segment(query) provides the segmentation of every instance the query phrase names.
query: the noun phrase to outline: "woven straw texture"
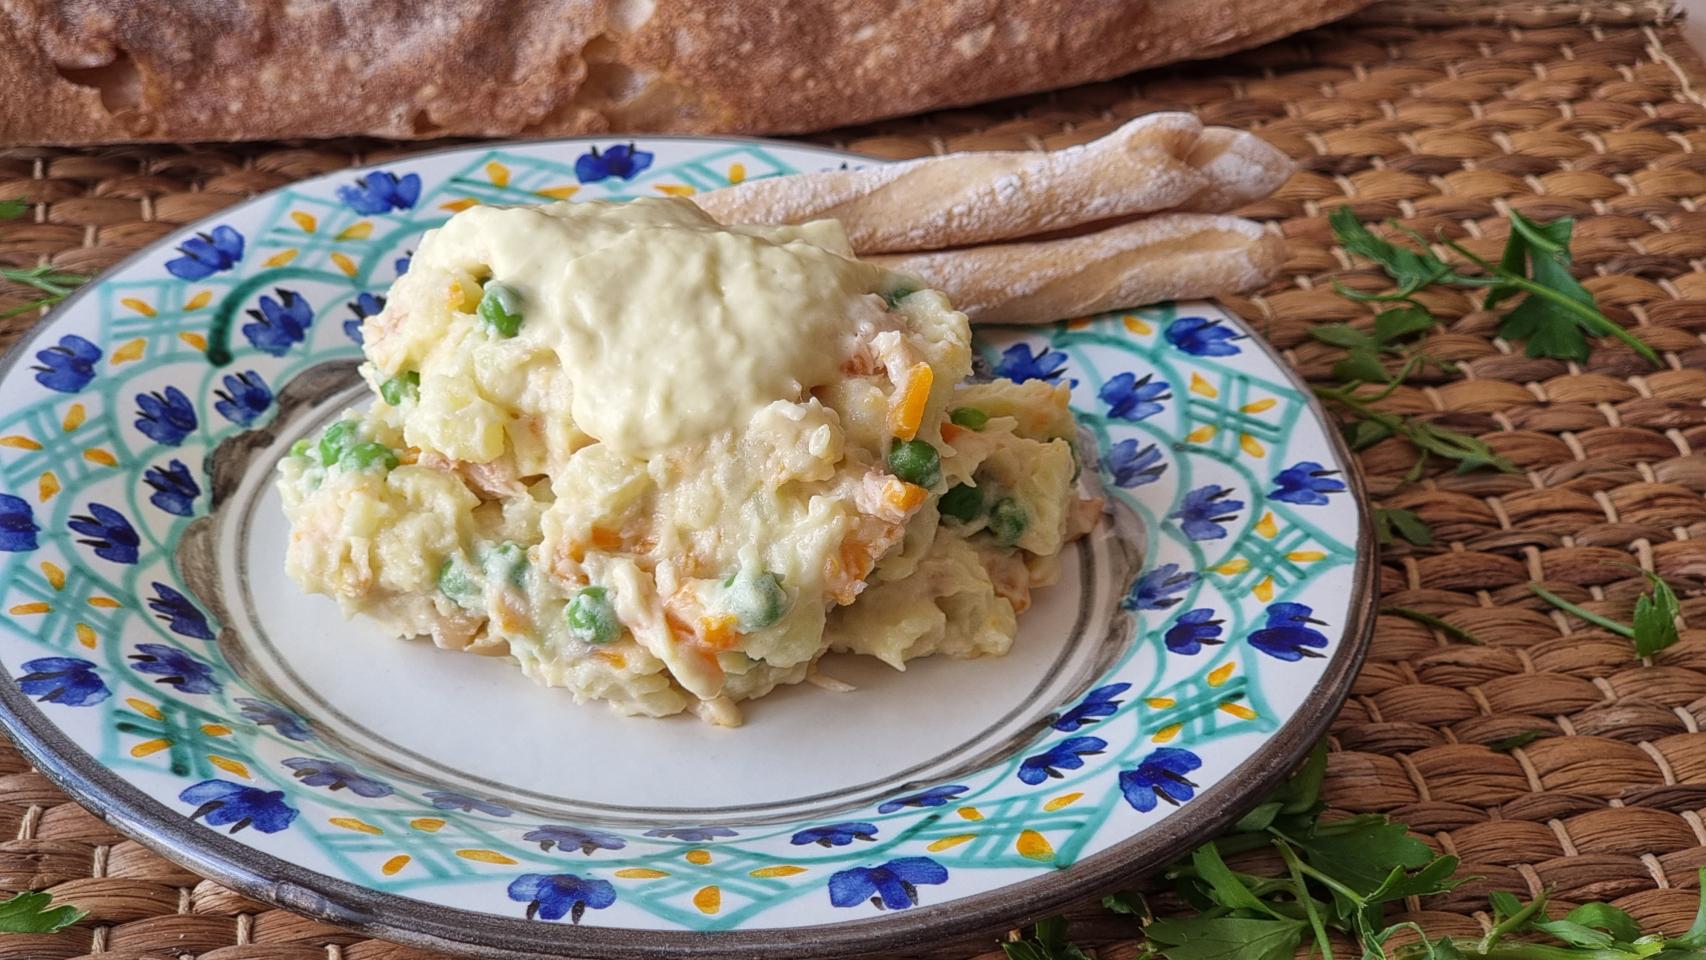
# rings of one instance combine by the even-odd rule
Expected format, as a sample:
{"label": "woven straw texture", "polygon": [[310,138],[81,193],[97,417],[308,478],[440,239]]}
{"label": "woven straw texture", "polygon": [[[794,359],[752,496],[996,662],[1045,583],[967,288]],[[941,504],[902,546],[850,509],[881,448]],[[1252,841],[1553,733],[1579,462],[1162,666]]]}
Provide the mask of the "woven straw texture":
{"label": "woven straw texture", "polygon": [[[1599,348],[1585,365],[1525,357],[1493,339],[1494,319],[1452,291],[1428,297],[1447,328],[1427,340],[1427,352],[1459,361],[1463,374],[1397,390],[1387,404],[1478,435],[1525,469],[1520,475],[1430,473],[1419,485],[1401,482],[1415,455],[1396,440],[1366,450],[1362,464],[1379,502],[1415,510],[1435,529],[1435,547],[1388,549],[1381,562],[1382,601],[1439,615],[1483,642],[1467,645],[1405,619],[1382,615],[1369,660],[1333,729],[1328,799],[1341,810],[1390,812],[1483,879],[1411,907],[1432,935],[1480,933],[1487,890],[1554,891],[1562,902],[1609,899],[1650,926],[1680,932],[1694,911],[1694,870],[1706,862],[1706,629],[1685,629],[1682,642],[1643,666],[1621,639],[1551,611],[1527,590],[1532,579],[1599,612],[1625,619],[1644,583],[1625,563],[1660,572],[1684,591],[1684,620],[1706,627],[1706,539],[1706,289],[1706,73],[1658,3],[1406,0],[1378,5],[1351,21],[1230,58],[1007,103],[914,118],[815,138],[881,156],[907,157],[948,150],[1060,146],[1092,138],[1134,114],[1184,107],[1213,123],[1252,128],[1300,159],[1300,173],[1273,198],[1251,210],[1290,241],[1286,275],[1260,295],[1231,301],[1309,377],[1326,378],[1335,351],[1307,338],[1311,323],[1366,320],[1369,311],[1332,293],[1331,280],[1374,285],[1377,275],[1333,248],[1324,212],[1348,200],[1366,217],[1398,217],[1428,234],[1440,228],[1486,255],[1502,245],[1502,210],[1577,218],[1576,264],[1607,313],[1664,354],[1668,368],[1655,372],[1626,349]],[[59,935],[0,937],[0,960],[193,957],[199,960],[427,960],[429,954],[345,933],[239,897],[148,852],[66,798],[0,742],[0,891],[43,889],[91,911],[88,919]],[[94,273],[182,224],[294,179],[382,157],[392,148],[373,143],[0,150],[0,196],[36,202],[34,218],[0,225],[0,260]],[[1105,958],[1135,957],[1131,921],[1088,905],[1074,912],[1073,937]],[[930,947],[937,958],[1000,955],[989,940]],[[1502,753],[1485,744],[1534,729],[1544,738]],[[0,310],[18,302],[24,291],[0,288]],[[8,343],[33,317],[0,330]]]}

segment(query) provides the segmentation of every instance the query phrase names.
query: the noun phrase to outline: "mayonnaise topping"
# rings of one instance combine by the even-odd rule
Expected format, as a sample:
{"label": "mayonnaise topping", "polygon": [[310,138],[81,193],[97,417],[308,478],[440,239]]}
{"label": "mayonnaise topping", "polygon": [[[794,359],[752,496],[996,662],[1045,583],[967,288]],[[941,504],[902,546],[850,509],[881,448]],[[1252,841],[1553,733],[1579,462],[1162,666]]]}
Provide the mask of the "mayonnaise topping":
{"label": "mayonnaise topping", "polygon": [[427,236],[414,259],[417,268],[439,268],[501,282],[519,295],[522,320],[517,337],[531,347],[555,351],[569,384],[571,415],[579,428],[623,455],[644,458],[746,423],[758,409],[777,399],[797,400],[809,389],[836,380],[845,341],[884,284],[885,271],[853,260],[839,225],[828,221],[797,227],[723,227],[685,199],[643,199],[624,203],[566,203],[530,208],[477,207],[464,211]]}

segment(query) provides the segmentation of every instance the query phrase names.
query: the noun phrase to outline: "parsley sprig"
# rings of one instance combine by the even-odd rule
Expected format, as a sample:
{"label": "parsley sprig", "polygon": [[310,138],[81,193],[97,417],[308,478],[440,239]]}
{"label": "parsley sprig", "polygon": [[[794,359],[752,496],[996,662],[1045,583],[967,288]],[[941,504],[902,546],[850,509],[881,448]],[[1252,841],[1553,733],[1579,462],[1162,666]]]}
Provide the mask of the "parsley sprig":
{"label": "parsley sprig", "polygon": [[36,891],[26,891],[0,903],[0,933],[55,933],[88,915],[86,911],[67,905],[49,908],[52,898],[48,893]]}
{"label": "parsley sprig", "polygon": [[1489,262],[1449,239],[1441,242],[1483,271],[1467,275],[1431,252],[1428,239],[1411,229],[1393,223],[1393,227],[1416,241],[1422,249],[1411,249],[1380,238],[1363,225],[1349,206],[1340,206],[1328,217],[1336,239],[1346,250],[1375,262],[1399,285],[1396,292],[1370,295],[1335,284],[1336,291],[1351,299],[1367,301],[1404,301],[1419,309],[1413,294],[1430,285],[1487,289],[1483,306],[1490,311],[1509,299],[1522,298],[1500,321],[1499,336],[1515,341],[1525,341],[1527,355],[1586,361],[1589,355],[1588,336],[1609,336],[1619,339],[1656,367],[1663,362],[1652,348],[1604,315],[1597,307],[1592,296],[1571,273],[1570,241],[1574,222],[1565,217],[1542,226],[1513,210],[1509,212],[1510,234],[1499,262]]}
{"label": "parsley sprig", "polygon": [[28,269],[0,268],[0,279],[11,281],[35,289],[41,296],[5,310],[0,310],[0,321],[51,306],[60,302],[72,293],[76,287],[87,281],[87,276],[58,270],[46,265]]}
{"label": "parsley sprig", "polygon": [[[1242,818],[1230,834],[1197,849],[1188,860],[1169,867],[1162,877],[1195,912],[1187,916],[1155,918],[1141,894],[1131,891],[1103,898],[1105,909],[1141,919],[1144,948],[1138,960],[1290,960],[1305,943],[1324,960],[1341,960],[1332,943],[1335,933],[1354,942],[1358,960],[1697,960],[1706,952],[1706,896],[1691,928],[1678,938],[1644,933],[1628,913],[1604,903],[1583,904],[1557,920],[1547,917],[1545,894],[1526,904],[1508,892],[1491,895],[1492,928],[1479,940],[1430,939],[1414,922],[1385,923],[1387,906],[1407,899],[1447,892],[1468,879],[1456,877],[1458,858],[1437,855],[1403,825],[1378,814],[1326,820],[1319,792],[1327,758],[1322,745],[1277,795]],[[1056,917],[1038,924],[1032,937],[1002,944],[1009,960],[1086,960],[1088,954],[1068,940],[1065,920]],[[1266,847],[1276,851],[1285,867],[1284,877],[1262,876],[1233,869],[1227,858]],[[1392,947],[1393,938],[1406,932],[1415,936],[1411,943]]]}
{"label": "parsley sprig", "polygon": [[1538,583],[1529,583],[1531,591],[1552,605],[1583,620],[1611,631],[1632,641],[1636,657],[1650,657],[1676,643],[1680,636],[1675,622],[1681,611],[1679,599],[1673,587],[1664,579],[1651,571],[1639,570],[1649,583],[1650,590],[1637,598],[1631,623],[1626,624],[1592,612],[1559,596]]}

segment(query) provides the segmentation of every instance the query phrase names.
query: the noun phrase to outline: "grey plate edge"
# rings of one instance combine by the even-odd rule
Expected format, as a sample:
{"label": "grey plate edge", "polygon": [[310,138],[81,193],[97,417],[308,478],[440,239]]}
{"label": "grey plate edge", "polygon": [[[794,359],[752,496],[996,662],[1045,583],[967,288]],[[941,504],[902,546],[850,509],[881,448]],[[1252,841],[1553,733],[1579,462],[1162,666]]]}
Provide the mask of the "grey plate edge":
{"label": "grey plate edge", "polygon": [[[61,732],[4,671],[0,671],[0,726],[28,760],[73,799],[125,835],[181,866],[243,895],[372,937],[487,960],[562,960],[567,950],[615,960],[787,957],[802,960],[830,960],[959,941],[1016,927],[1045,916],[1076,900],[1114,889],[1172,861],[1227,827],[1284,780],[1328,729],[1368,651],[1377,609],[1374,528],[1361,468],[1304,380],[1258,335],[1254,342],[1304,396],[1344,471],[1360,522],[1352,599],[1340,644],[1315,688],[1272,738],[1222,780],[1157,825],[1062,870],[938,905],[834,924],[707,933],[555,924],[452,908],[369,889],[286,862],[191,821],[112,773]],[[390,164],[514,143],[570,147],[621,140],[740,142],[815,152],[868,163],[885,160],[819,146],[767,138],[631,134],[622,136],[475,142],[388,158]],[[0,360],[0,379],[22,360],[51,317],[26,330]],[[355,168],[345,168],[278,187],[242,201],[250,204],[303,184],[348,177]],[[111,274],[160,253],[164,240],[153,242],[103,271]],[[178,232],[210,226],[230,214],[228,208],[178,228]],[[90,282],[56,307],[57,315],[100,287]]]}

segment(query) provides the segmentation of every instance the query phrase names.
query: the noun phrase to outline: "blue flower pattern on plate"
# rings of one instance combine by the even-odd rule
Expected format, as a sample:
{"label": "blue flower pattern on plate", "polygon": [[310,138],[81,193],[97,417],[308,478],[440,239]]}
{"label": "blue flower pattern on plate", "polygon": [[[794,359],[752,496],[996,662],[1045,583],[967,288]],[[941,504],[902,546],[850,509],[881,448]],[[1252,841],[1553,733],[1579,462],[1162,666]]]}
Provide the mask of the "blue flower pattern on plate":
{"label": "blue flower pattern on plate", "polygon": [[155,596],[147,601],[148,606],[174,633],[191,638],[210,641],[215,638],[205,615],[183,594],[162,582],[152,582]]}
{"label": "blue flower pattern on plate", "polygon": [[410,173],[400,178],[388,171],[372,171],[361,177],[352,184],[340,186],[337,191],[338,198],[355,212],[364,215],[382,215],[395,210],[399,211],[413,209],[421,194],[422,182],[418,174]]}
{"label": "blue flower pattern on plate", "polygon": [[313,309],[297,291],[276,287],[277,299],[267,295],[259,296],[257,308],[246,311],[253,322],[242,325],[242,333],[256,349],[274,356],[284,356],[293,345],[304,342],[313,319]]}
{"label": "blue flower pattern on plate", "polygon": [[222,379],[223,390],[215,390],[216,398],[215,409],[225,418],[241,426],[250,426],[270,405],[274,395],[258,372],[250,370],[237,374],[227,374]]}
{"label": "blue flower pattern on plate", "polygon": [[28,660],[21,665],[24,673],[14,678],[23,693],[43,702],[72,706],[88,706],[107,700],[112,694],[97,672],[95,663],[78,658],[57,656]]}
{"label": "blue flower pattern on plate", "polygon": [[1273,480],[1275,488],[1268,493],[1269,498],[1299,505],[1325,505],[1329,503],[1329,494],[1346,491],[1346,484],[1336,476],[1339,471],[1326,469],[1322,464],[1314,461],[1301,461],[1277,473]]}
{"label": "blue flower pattern on plate", "polygon": [[199,424],[193,403],[177,386],[167,386],[164,390],[137,394],[135,398],[138,410],[135,425],[140,432],[159,443],[170,446],[180,445]]}
{"label": "blue flower pattern on plate", "polygon": [[201,492],[188,467],[182,461],[173,458],[166,467],[152,466],[145,471],[143,479],[146,485],[153,490],[149,498],[150,503],[165,512],[182,517],[192,516],[194,502]]}
{"label": "blue flower pattern on plate", "polygon": [[304,720],[293,712],[265,701],[251,698],[238,698],[234,701],[239,705],[241,714],[246,719],[260,726],[270,726],[283,736],[293,741],[306,742],[316,738]]}
{"label": "blue flower pattern on plate", "polygon": [[1154,568],[1139,577],[1122,602],[1123,609],[1162,610],[1177,604],[1182,598],[1175,595],[1188,589],[1200,579],[1200,575],[1193,571],[1181,571],[1178,564],[1168,563]]}
{"label": "blue flower pattern on plate", "polygon": [[879,909],[902,909],[914,906],[919,902],[918,886],[945,883],[948,878],[948,869],[929,857],[904,857],[892,860],[875,867],[856,867],[838,871],[831,876],[828,883],[831,903],[837,907],[851,907],[868,901]]}
{"label": "blue flower pattern on plate", "polygon": [[1017,343],[1005,349],[993,369],[997,376],[1017,382],[1036,380],[1054,383],[1064,373],[1068,357],[1064,352],[1052,350],[1046,345],[1039,348],[1034,354],[1026,344]]}
{"label": "blue flower pattern on plate", "polygon": [[1239,511],[1244,509],[1245,503],[1230,496],[1236,491],[1214,484],[1210,484],[1190,491],[1184,498],[1180,508],[1169,516],[1181,521],[1181,529],[1189,538],[1195,541],[1224,538],[1228,532],[1222,524],[1235,520]]}
{"label": "blue flower pattern on plate", "polygon": [[579,924],[587,908],[604,909],[615,903],[617,898],[614,886],[607,881],[595,878],[584,878],[571,874],[525,874],[510,883],[507,890],[510,900],[527,903],[526,918],[555,921],[569,915],[573,924]]}
{"label": "blue flower pattern on plate", "polygon": [[136,564],[139,554],[140,538],[131,523],[118,511],[98,502],[89,502],[86,515],[73,515],[66,523],[73,532],[82,535],[76,542],[93,548],[96,556],[116,563]]}
{"label": "blue flower pattern on plate", "polygon": [[1133,488],[1154,482],[1162,476],[1168,467],[1155,443],[1139,448],[1137,439],[1126,439],[1112,445],[1103,457],[1103,468],[1116,486],[1123,488]]}
{"label": "blue flower pattern on plate", "polygon": [[32,508],[28,501],[11,494],[0,493],[0,551],[11,552],[28,552],[38,548],[37,534],[42,530],[35,520]]}
{"label": "blue flower pattern on plate", "polygon": [[1131,683],[1119,682],[1098,687],[1090,691],[1080,703],[1056,717],[1050,724],[1054,729],[1064,732],[1073,732],[1116,713],[1122,702],[1118,698],[1131,688]]}
{"label": "blue flower pattern on plate", "polygon": [[967,787],[960,785],[943,785],[890,800],[879,805],[878,812],[882,814],[889,814],[908,807],[932,807],[945,805],[967,791]]}
{"label": "blue flower pattern on plate", "polygon": [[262,833],[276,833],[288,828],[298,815],[298,811],[286,803],[284,791],[268,791],[223,780],[213,779],[203,781],[185,789],[179,795],[180,802],[197,805],[189,817],[192,821],[204,818],[207,825],[217,827],[231,825],[229,833],[234,834],[250,826]]}
{"label": "blue flower pattern on plate", "polygon": [[606,832],[561,825],[543,825],[524,834],[523,840],[539,843],[541,850],[549,852],[555,847],[565,851],[576,849],[589,856],[597,850],[620,850],[626,847],[626,841],[619,836]]}
{"label": "blue flower pattern on plate", "polygon": [[1164,381],[1155,381],[1152,374],[1145,374],[1140,380],[1134,373],[1124,372],[1106,381],[1098,392],[1099,398],[1109,406],[1108,417],[1131,422],[1139,422],[1164,410],[1164,401],[1171,400],[1170,384]]}
{"label": "blue flower pattern on plate", "polygon": [[581,183],[600,182],[613,177],[623,180],[630,180],[651,166],[654,156],[651,152],[640,150],[632,143],[614,145],[602,152],[595,146],[575,160],[575,175]]}
{"label": "blue flower pattern on plate", "polygon": [[1164,634],[1164,643],[1169,651],[1183,655],[1194,655],[1202,651],[1204,645],[1222,645],[1223,620],[1215,618],[1215,612],[1209,608],[1197,608],[1182,614]]}
{"label": "blue flower pattern on plate", "polygon": [[294,777],[306,785],[336,791],[347,789],[353,794],[370,799],[384,798],[395,792],[389,784],[360,773],[345,763],[310,757],[291,757],[280,762],[293,771]]}
{"label": "blue flower pattern on plate", "polygon": [[1322,621],[1313,618],[1313,608],[1300,603],[1282,602],[1270,605],[1266,611],[1266,625],[1248,635],[1248,642],[1259,651],[1278,659],[1290,662],[1322,656],[1317,650],[1326,647],[1329,641],[1325,634],[1314,627],[1324,625]]}
{"label": "blue flower pattern on plate", "polygon": [[[354,317],[343,321],[343,330],[350,340],[359,345],[364,344],[362,325],[367,318],[379,314],[386,303],[386,297],[363,291],[357,299],[345,304]],[[403,266],[398,270],[399,274],[404,273],[409,258],[403,258],[397,262]]]}
{"label": "blue flower pattern on plate", "polygon": [[442,790],[427,790],[424,795],[431,801],[434,808],[442,810],[457,810],[463,812],[477,812],[499,817],[510,817],[513,812],[507,807],[494,801],[474,797],[457,792]]}
{"label": "blue flower pattern on plate", "polygon": [[1194,797],[1197,785],[1184,775],[1201,768],[1202,760],[1190,750],[1163,747],[1154,751],[1143,759],[1136,768],[1122,771],[1119,777],[1120,788],[1123,796],[1132,807],[1141,812],[1149,812],[1155,809],[1159,800],[1176,806]]}
{"label": "blue flower pattern on plate", "polygon": [[1107,742],[1099,737],[1086,736],[1069,738],[1053,746],[1043,753],[1027,757],[1021,764],[1016,774],[1019,780],[1029,785],[1038,785],[1049,779],[1059,779],[1063,777],[1059,770],[1074,770],[1082,768],[1085,762],[1083,757],[1100,754],[1107,748]]}
{"label": "blue flower pattern on plate", "polygon": [[221,225],[206,233],[200,233],[177,248],[181,256],[166,262],[165,267],[168,272],[181,279],[191,281],[200,280],[232,268],[242,259],[245,246],[244,237],[234,228]]}
{"label": "blue flower pattern on plate", "polygon": [[1169,324],[1165,334],[1166,340],[1181,351],[1195,356],[1216,357],[1237,355],[1242,351],[1236,341],[1245,338],[1242,334],[1216,320],[1195,316],[1177,318]]}
{"label": "blue flower pattern on plate", "polygon": [[867,822],[844,822],[834,824],[811,827],[795,832],[789,841],[794,845],[802,845],[815,844],[823,847],[846,846],[857,840],[864,841],[874,841],[879,831],[877,825]]}
{"label": "blue flower pattern on plate", "polygon": [[218,692],[222,687],[210,665],[174,647],[155,643],[143,643],[136,646],[138,653],[129,655],[137,672],[158,676],[156,683],[169,685],[181,693],[206,695]]}
{"label": "blue flower pattern on plate", "polygon": [[89,384],[96,376],[94,365],[104,354],[99,347],[81,336],[68,334],[60,337],[57,343],[35,353],[37,365],[32,366],[36,381],[43,386],[62,393],[77,393]]}

